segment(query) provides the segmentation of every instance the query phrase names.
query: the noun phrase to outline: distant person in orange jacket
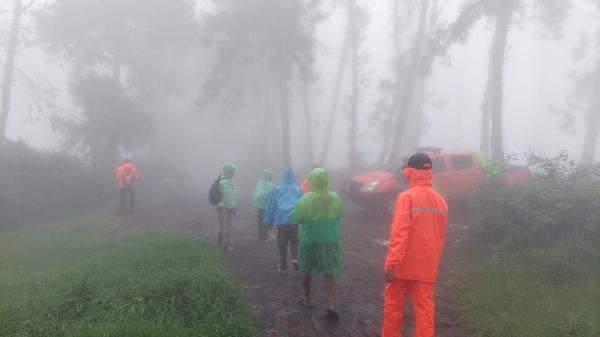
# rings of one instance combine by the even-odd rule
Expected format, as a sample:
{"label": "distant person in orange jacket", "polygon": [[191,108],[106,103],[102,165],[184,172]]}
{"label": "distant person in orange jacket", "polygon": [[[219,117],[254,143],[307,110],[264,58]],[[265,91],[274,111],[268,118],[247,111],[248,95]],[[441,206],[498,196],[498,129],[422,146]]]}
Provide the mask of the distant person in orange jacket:
{"label": "distant person in orange jacket", "polygon": [[301,185],[301,191],[305,194],[309,193],[310,191],[308,180],[307,176],[302,182]]}
{"label": "distant person in orange jacket", "polygon": [[129,159],[125,159],[121,165],[116,169],[116,174],[117,182],[120,192],[120,200],[118,214],[121,215],[125,214],[127,199],[129,199],[129,213],[133,213],[135,206],[135,185],[137,181],[138,177],[138,171],[135,165]]}
{"label": "distant person in orange jacket", "polygon": [[[305,177],[301,183],[300,188],[301,186],[301,191],[305,194],[309,193],[310,191],[309,178],[307,177],[309,176]],[[319,165],[314,165],[311,171],[317,168],[321,168],[320,167]]]}
{"label": "distant person in orange jacket", "polygon": [[432,161],[425,153],[417,153],[411,157],[403,171],[410,183],[409,189],[398,196],[396,203],[395,215],[392,223],[389,249],[384,268],[386,281],[384,307],[384,319],[382,337],[401,337],[403,322],[403,310],[406,298],[410,296],[415,318],[415,328],[414,337],[434,337],[434,286],[437,276],[440,258],[444,244],[448,219],[448,207],[446,201],[432,188]]}

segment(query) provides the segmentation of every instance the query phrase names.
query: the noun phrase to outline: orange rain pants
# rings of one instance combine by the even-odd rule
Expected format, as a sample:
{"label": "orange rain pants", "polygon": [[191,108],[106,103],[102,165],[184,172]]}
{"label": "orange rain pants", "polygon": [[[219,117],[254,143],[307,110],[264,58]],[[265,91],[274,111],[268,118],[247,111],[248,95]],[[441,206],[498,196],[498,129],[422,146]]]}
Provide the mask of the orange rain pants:
{"label": "orange rain pants", "polygon": [[384,313],[384,321],[382,333],[382,337],[401,337],[402,333],[404,310],[404,306],[407,297],[410,297],[415,318],[415,328],[414,337],[434,337],[434,288],[433,283],[429,283],[411,280],[395,279],[391,282],[386,284],[385,292]]}

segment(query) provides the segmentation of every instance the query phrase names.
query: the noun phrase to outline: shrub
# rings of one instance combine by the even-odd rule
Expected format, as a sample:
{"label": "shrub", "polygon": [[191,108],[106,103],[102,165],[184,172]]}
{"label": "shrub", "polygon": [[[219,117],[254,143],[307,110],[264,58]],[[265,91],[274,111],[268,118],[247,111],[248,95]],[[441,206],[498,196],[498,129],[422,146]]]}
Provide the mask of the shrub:
{"label": "shrub", "polygon": [[56,152],[45,152],[31,148],[22,142],[10,142],[0,143],[0,227],[13,227],[41,219],[60,215],[82,213],[94,207],[106,199],[108,191],[101,178],[83,164],[81,160],[68,154]]}
{"label": "shrub", "polygon": [[528,165],[538,172],[527,185],[515,188],[508,188],[501,184],[496,171],[488,174],[488,178],[481,191],[482,209],[484,217],[481,226],[477,228],[474,237],[477,241],[501,248],[513,249],[517,248],[530,249],[555,243],[558,241],[581,240],[600,244],[600,189],[597,166],[577,166],[564,151],[551,158],[532,154],[528,154]]}

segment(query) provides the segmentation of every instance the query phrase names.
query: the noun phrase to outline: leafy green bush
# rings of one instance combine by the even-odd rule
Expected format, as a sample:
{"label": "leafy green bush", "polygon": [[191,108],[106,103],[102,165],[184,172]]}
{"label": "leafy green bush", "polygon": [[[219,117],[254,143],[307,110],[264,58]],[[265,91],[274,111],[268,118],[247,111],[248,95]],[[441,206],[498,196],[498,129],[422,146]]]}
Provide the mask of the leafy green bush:
{"label": "leafy green bush", "polygon": [[496,173],[489,174],[485,186],[481,192],[483,219],[481,226],[477,228],[474,238],[480,242],[500,248],[513,249],[518,248],[527,249],[554,244],[558,241],[582,240],[592,243],[600,243],[600,184],[597,167],[578,166],[562,151],[555,157],[550,158],[529,154],[527,163],[538,172],[527,185],[516,188],[505,187],[498,178]]}
{"label": "leafy green bush", "polygon": [[528,185],[510,189],[500,182],[506,168],[506,163],[495,164],[495,170],[489,170],[485,185],[481,192],[483,221],[473,229],[471,244],[472,254],[464,271],[465,281],[470,283],[469,291],[463,295],[473,336],[488,337],[562,337],[566,336],[593,337],[600,335],[600,226],[600,189],[597,166],[581,166],[572,161],[565,152],[560,152],[557,156],[549,157],[528,154],[528,163],[535,173]]}

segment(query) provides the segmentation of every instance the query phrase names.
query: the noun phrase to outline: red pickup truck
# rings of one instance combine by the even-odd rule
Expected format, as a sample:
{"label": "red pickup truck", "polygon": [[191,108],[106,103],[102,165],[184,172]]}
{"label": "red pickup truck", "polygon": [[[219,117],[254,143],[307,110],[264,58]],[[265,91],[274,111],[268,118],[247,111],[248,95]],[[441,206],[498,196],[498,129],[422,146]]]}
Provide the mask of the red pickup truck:
{"label": "red pickup truck", "polygon": [[[431,157],[433,165],[432,169],[434,186],[445,198],[450,203],[468,202],[474,198],[484,178],[484,173],[479,160],[475,152],[444,152],[440,149],[429,148],[418,151],[427,153]],[[366,210],[374,210],[387,213],[392,213],[397,195],[408,187],[408,183],[400,171],[396,172],[381,170],[359,174],[344,184],[343,193],[346,199],[353,203],[361,206]],[[511,166],[504,178],[504,182],[510,186],[518,186],[528,182],[530,173],[528,168],[524,166]]]}

